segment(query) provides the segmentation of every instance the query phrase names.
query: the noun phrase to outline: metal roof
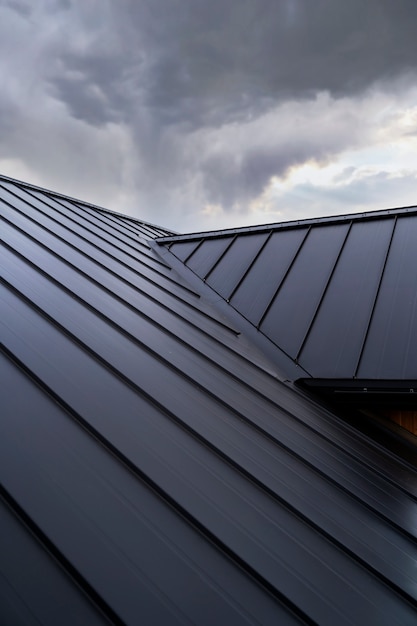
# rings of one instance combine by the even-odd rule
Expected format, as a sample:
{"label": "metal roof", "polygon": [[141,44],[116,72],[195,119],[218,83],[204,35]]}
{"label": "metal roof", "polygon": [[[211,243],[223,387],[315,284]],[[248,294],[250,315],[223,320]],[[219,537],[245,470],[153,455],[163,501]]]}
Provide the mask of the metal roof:
{"label": "metal roof", "polygon": [[314,378],[417,379],[417,211],[416,207],[305,222],[274,225],[265,230],[236,229],[233,233],[170,237],[159,241],[178,259],[226,301],[264,336]]}
{"label": "metal roof", "polygon": [[0,442],[0,515],[2,521],[0,571],[0,623],[10,624],[138,624],[371,624],[415,624],[417,613],[417,471],[413,464],[414,444],[392,435],[385,444],[387,431],[363,416],[358,429],[281,379],[273,363],[208,300],[204,298],[154,251],[139,225],[75,201],[4,179],[0,181],[2,225],[1,336],[2,408]]}

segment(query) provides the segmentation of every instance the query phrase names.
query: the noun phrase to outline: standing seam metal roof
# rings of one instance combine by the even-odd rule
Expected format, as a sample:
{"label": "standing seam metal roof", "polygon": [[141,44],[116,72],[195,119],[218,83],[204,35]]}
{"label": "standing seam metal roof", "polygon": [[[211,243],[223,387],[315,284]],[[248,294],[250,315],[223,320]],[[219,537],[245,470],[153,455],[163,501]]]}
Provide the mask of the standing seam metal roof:
{"label": "standing seam metal roof", "polygon": [[417,379],[417,212],[416,208],[342,218],[317,220],[295,226],[278,225],[265,231],[244,229],[217,236],[210,234],[188,239],[183,236],[159,240],[184,265],[183,276],[187,278],[187,269],[192,271],[262,334],[314,378]]}
{"label": "standing seam metal roof", "polygon": [[[1,180],[2,240],[1,316],[3,405],[0,440],[1,514],[8,530],[8,546],[0,565],[0,615],[4,623],[82,624],[87,623],[226,623],[415,624],[417,603],[416,542],[417,472],[411,465],[301,392],[280,381],[271,362],[183,279],[141,238],[135,243],[130,223],[118,218],[114,233],[112,216],[7,180]],[[43,580],[32,580],[34,568],[45,573]],[[16,572],[16,555],[27,577]]]}

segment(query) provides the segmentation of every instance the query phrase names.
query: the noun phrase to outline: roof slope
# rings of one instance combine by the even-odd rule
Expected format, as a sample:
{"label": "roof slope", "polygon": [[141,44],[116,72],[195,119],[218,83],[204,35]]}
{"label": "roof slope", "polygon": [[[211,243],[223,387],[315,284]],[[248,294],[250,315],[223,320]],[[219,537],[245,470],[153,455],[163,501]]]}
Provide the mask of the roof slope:
{"label": "roof slope", "polygon": [[416,207],[359,215],[274,225],[268,227],[175,237],[163,240],[171,252],[274,344],[301,366],[310,376],[322,378],[417,379],[417,211]]}
{"label": "roof slope", "polygon": [[[270,362],[231,326],[151,249],[134,221],[3,179],[0,183],[2,223],[1,339],[2,417],[0,439],[1,514],[8,529],[8,552],[0,561],[0,622],[49,624],[64,623],[245,624],[415,624],[417,604],[417,471],[409,464],[278,378]],[[34,568],[42,568],[43,579],[32,575]],[[16,557],[25,576],[16,572]]]}

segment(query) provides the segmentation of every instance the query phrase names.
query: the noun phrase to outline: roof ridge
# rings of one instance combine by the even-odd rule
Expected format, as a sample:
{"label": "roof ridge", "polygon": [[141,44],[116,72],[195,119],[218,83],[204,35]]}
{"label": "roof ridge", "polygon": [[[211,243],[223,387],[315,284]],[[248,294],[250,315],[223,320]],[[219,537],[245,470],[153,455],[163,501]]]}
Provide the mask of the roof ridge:
{"label": "roof ridge", "polygon": [[344,223],[352,221],[365,221],[373,219],[378,219],[403,214],[417,214],[417,205],[409,205],[411,206],[376,210],[346,214],[327,216],[315,218],[309,218],[257,225],[196,232],[156,238],[157,243],[170,243],[198,239],[207,239],[238,234],[249,234],[266,232],[270,232],[314,225],[322,225]]}

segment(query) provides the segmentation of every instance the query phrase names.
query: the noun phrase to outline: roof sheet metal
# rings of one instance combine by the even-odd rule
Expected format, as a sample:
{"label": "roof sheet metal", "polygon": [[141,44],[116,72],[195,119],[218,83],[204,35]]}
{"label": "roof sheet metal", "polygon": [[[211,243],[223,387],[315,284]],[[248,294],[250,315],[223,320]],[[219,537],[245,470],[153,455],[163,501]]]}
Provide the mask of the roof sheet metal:
{"label": "roof sheet metal", "polygon": [[[188,240],[183,236],[161,240],[185,266],[198,274],[208,285],[263,334],[313,377],[328,378],[417,379],[417,210],[401,209],[372,215],[311,221],[309,225],[277,225],[269,231],[234,230],[233,239],[211,233],[207,237],[201,236],[197,247],[194,239]],[[210,259],[211,270],[202,272],[193,260],[195,254]],[[188,256],[182,255],[182,246],[187,247]]]}
{"label": "roof sheet metal", "polygon": [[1,624],[17,626],[30,624],[54,626],[61,624],[68,626],[87,623],[92,626],[110,624],[104,613],[93,604],[76,581],[65,570],[49,551],[37,538],[24,521],[16,513],[12,506],[0,497],[0,610]]}
{"label": "roof sheet metal", "polygon": [[[20,553],[27,573],[38,558],[45,561],[44,581],[23,579],[17,588],[16,569],[10,559],[0,564],[9,604],[18,597],[26,608],[42,581],[44,589],[56,584],[64,604],[77,595],[82,624],[102,619],[115,623],[227,623],[414,624],[417,613],[417,470],[272,374],[270,363],[214,313],[208,302],[201,298],[141,240],[131,244],[131,224],[120,219],[113,233],[107,215],[87,213],[76,203],[44,197],[38,192],[7,181],[0,189],[4,219],[1,286],[2,400],[0,471],[3,498],[14,511],[7,513],[11,549],[25,522],[30,524],[29,549]],[[266,250],[273,237],[250,247],[250,263],[255,261],[258,244]],[[0,603],[0,618],[9,615]]]}

